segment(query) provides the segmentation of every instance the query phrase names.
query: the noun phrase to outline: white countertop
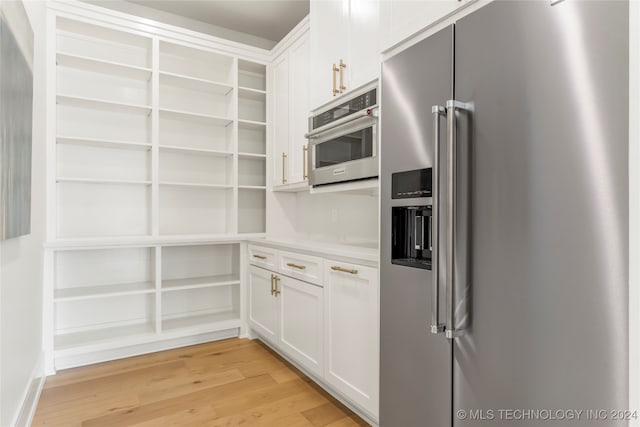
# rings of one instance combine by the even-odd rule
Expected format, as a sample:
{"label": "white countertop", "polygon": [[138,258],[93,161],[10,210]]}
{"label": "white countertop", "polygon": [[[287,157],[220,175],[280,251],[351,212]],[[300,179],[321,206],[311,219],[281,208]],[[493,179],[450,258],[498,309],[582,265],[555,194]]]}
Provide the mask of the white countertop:
{"label": "white countertop", "polygon": [[292,238],[283,238],[265,237],[246,239],[251,243],[287,250],[287,249],[319,256],[326,258],[363,264],[377,267],[379,260],[379,251],[377,243],[365,242],[333,242],[314,240],[302,237]]}

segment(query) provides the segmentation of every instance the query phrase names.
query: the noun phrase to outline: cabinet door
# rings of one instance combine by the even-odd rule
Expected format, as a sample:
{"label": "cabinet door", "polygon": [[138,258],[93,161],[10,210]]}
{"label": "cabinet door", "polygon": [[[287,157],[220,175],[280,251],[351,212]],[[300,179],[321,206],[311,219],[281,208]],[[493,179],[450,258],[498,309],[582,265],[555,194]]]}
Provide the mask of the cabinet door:
{"label": "cabinet door", "polygon": [[307,33],[289,49],[290,77],[289,97],[290,101],[290,117],[289,152],[291,157],[289,161],[290,167],[288,181],[292,183],[306,181],[307,167],[305,163],[307,156],[305,149],[308,143],[304,136],[308,131],[309,99],[309,92],[310,88],[309,81],[309,37]]}
{"label": "cabinet door", "polygon": [[284,276],[279,276],[278,288],[280,292],[281,324],[281,333],[280,337],[281,349],[293,359],[318,376],[322,378],[323,342],[323,288],[318,286]]}
{"label": "cabinet door", "polygon": [[379,355],[378,279],[377,269],[335,261],[325,260],[324,288],[325,292],[325,360],[324,377],[326,381],[354,402],[371,413],[374,417],[378,417]]}
{"label": "cabinet door", "polygon": [[273,344],[277,344],[279,333],[279,301],[277,297],[271,294],[271,272],[254,266],[249,266],[249,273],[248,289],[249,293],[249,320],[250,326]]}
{"label": "cabinet door", "polygon": [[341,58],[346,62],[348,51],[348,32],[349,0],[310,0],[310,41],[311,53],[310,108],[314,109],[334,99],[332,79],[332,64],[338,65]]}
{"label": "cabinet door", "polygon": [[273,185],[280,185],[287,182],[287,168],[289,136],[289,59],[287,51],[275,60],[271,67],[271,86],[268,93],[272,94],[272,121],[273,169]]}
{"label": "cabinet door", "polygon": [[380,39],[380,0],[350,0],[349,31],[349,53],[346,71],[348,77],[346,86],[349,91],[373,80],[379,77],[381,60]]}

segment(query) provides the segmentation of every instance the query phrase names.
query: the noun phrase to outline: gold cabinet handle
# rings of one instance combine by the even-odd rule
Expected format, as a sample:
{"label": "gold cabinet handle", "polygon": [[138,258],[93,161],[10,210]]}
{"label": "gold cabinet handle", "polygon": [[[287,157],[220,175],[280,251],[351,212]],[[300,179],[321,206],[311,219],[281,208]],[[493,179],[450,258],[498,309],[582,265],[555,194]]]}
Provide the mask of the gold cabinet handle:
{"label": "gold cabinet handle", "polygon": [[307,180],[308,178],[308,163],[307,165],[308,159],[308,145],[304,145],[303,148],[303,180]]}
{"label": "gold cabinet handle", "polygon": [[278,288],[278,283],[279,283],[281,279],[276,275],[274,276],[275,282],[275,288],[273,294],[273,295],[277,297],[281,292]]}
{"label": "gold cabinet handle", "polygon": [[283,152],[282,155],[282,184],[284,184],[288,181],[287,180],[285,176],[285,165],[287,156],[285,152]]}
{"label": "gold cabinet handle", "polygon": [[343,267],[337,266],[332,266],[331,269],[335,271],[338,271],[347,273],[354,274],[354,275],[358,273],[358,270],[354,269],[348,269]]}
{"label": "gold cabinet handle", "polygon": [[342,59],[340,59],[339,66],[340,77],[340,81],[339,92],[342,93],[346,90],[346,86],[344,84],[344,68],[346,68],[346,64],[344,63]]}
{"label": "gold cabinet handle", "polygon": [[335,96],[339,93],[340,93],[336,86],[336,75],[339,70],[335,63],[332,66],[332,74],[333,88],[332,92],[333,96]]}
{"label": "gold cabinet handle", "polygon": [[266,256],[258,255],[254,254],[253,257],[261,260],[266,260],[267,258]]}
{"label": "gold cabinet handle", "polygon": [[271,295],[273,296],[275,292],[275,280],[276,276],[273,274],[271,274]]}
{"label": "gold cabinet handle", "polygon": [[306,266],[302,265],[300,265],[292,263],[288,263],[286,264],[289,268],[290,267],[302,270],[306,269]]}

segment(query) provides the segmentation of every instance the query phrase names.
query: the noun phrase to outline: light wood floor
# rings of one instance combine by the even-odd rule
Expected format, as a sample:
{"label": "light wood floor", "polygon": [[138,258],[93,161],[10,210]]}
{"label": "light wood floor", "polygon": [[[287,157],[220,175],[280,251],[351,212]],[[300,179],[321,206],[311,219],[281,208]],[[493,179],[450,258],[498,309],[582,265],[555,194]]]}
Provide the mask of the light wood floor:
{"label": "light wood floor", "polygon": [[260,426],[289,427],[319,426],[334,427],[365,426],[369,425],[261,343],[245,339],[230,339],[221,341],[61,371],[57,375],[47,378],[32,426],[97,427],[118,427],[122,426],[151,427],[179,426],[184,427]]}

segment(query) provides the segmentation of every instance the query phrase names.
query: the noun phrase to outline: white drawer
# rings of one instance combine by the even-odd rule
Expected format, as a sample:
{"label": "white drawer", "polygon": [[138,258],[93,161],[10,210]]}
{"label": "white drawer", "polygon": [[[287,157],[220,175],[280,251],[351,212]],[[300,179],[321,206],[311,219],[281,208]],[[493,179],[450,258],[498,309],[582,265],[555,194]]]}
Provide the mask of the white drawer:
{"label": "white drawer", "polygon": [[323,267],[322,269],[323,263],[322,258],[306,255],[288,252],[280,251],[279,270],[282,274],[288,275],[292,277],[322,286],[323,284]]}
{"label": "white drawer", "polygon": [[248,251],[249,263],[258,266],[264,267],[273,270],[277,269],[277,252],[275,249],[264,247],[252,245],[248,245]]}

